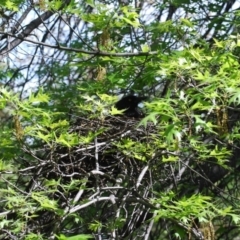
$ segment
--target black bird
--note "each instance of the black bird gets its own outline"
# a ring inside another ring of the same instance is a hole
[[[115,105],[115,106],[118,110],[122,110],[125,109],[124,114],[125,115],[129,117],[133,117],[137,118],[140,117],[144,117],[144,115],[140,109],[138,108],[138,104],[142,101],[146,99],[146,97],[139,97],[132,95],[128,95],[119,100]]]

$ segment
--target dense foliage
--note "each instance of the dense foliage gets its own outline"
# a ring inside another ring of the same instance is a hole
[[[145,239],[159,240],[166,239],[237,239],[240,235],[239,199],[240,141],[240,86],[239,57],[240,39],[237,31],[240,23],[238,1],[202,1],[198,0],[154,1],[53,1],[42,0],[36,2],[26,1],[5,1],[0,4],[0,54],[2,58],[0,69],[0,112],[1,120],[0,143],[0,239]],[[129,96],[120,103],[121,96]]]

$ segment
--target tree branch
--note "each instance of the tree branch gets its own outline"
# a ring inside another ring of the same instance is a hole
[[[116,53],[101,51],[98,50],[94,51],[88,51],[80,49],[74,48],[65,47],[58,45],[60,44],[54,45],[48,44],[41,42],[28,39],[25,38],[24,35],[27,35],[26,32],[18,35],[7,33],[0,31],[0,34],[7,34],[8,36],[15,37],[16,39],[12,41],[9,45],[3,48],[0,52],[0,54],[5,54],[9,51],[10,51],[15,47],[21,43],[23,41],[29,42],[34,44],[48,47],[54,49],[73,52],[82,53],[90,55],[100,56],[119,57],[125,57],[142,56],[146,56],[155,55],[159,52],[155,51],[151,52],[146,52],[126,53]],[[31,30],[32,31],[34,28]]]

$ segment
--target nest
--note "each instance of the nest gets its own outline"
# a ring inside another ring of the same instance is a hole
[[[25,153],[33,157],[36,164],[28,170],[24,171],[24,175],[30,176],[31,180],[26,189],[27,193],[42,191],[46,191],[46,196],[57,201],[58,205],[64,212],[64,217],[58,215],[58,213],[51,210],[41,210],[36,212],[34,217],[29,222],[29,231],[47,233],[51,236],[53,229],[63,229],[72,219],[71,215],[74,213],[80,216],[84,215],[88,216],[88,222],[95,221],[105,223],[111,219],[116,219],[116,214],[126,219],[136,218],[131,228],[133,229],[137,223],[140,216],[142,222],[147,216],[141,216],[140,211],[146,213],[147,205],[150,205],[146,199],[148,197],[150,188],[149,177],[145,170],[147,163],[144,154],[137,159],[132,154],[131,150],[125,148],[122,141],[126,140],[131,141],[131,144],[138,143],[146,143],[149,137],[155,130],[154,126],[149,124],[147,128],[143,127],[137,127],[141,119],[124,116],[119,116],[115,117],[109,117],[104,120],[83,118],[79,117],[77,123],[71,126],[70,133],[75,133],[81,136],[86,136],[90,133],[99,132],[89,143],[83,143],[70,148],[65,146],[56,145],[54,149],[46,146],[33,153],[25,149]],[[129,234],[128,220],[123,226],[119,226],[116,234],[120,234],[123,237]],[[89,208],[83,206],[85,201],[93,203],[93,214],[88,214]],[[58,182],[58,187],[54,191],[49,188],[50,181]],[[77,232],[88,232],[87,227],[76,225]],[[76,204],[80,208],[76,211]]]

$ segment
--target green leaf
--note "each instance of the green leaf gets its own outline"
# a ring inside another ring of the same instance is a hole
[[[163,156],[162,157],[162,162],[175,162],[179,160],[179,157],[177,156],[173,156],[171,155],[167,157]]]
[[[46,193],[44,192],[32,192],[31,197],[38,202],[43,209],[54,210],[58,210],[58,205],[56,200],[49,199],[48,197],[44,195]]]
[[[236,91],[232,97],[231,97],[229,101],[231,103],[235,103],[233,104],[239,105],[240,103],[240,89],[236,89]]]
[[[116,102],[117,98],[116,96],[112,96],[107,94],[97,94],[102,101],[112,104],[115,102]]]
[[[56,234],[57,239],[60,240],[84,240],[93,239],[95,238],[91,235],[87,234],[81,234],[69,237],[67,237],[62,234],[61,233],[58,237]]]
[[[141,46],[142,52],[149,52],[150,51],[150,47],[146,44],[142,45]]]
[[[155,126],[157,123],[157,121],[156,116],[160,114],[156,112],[151,112],[151,113],[142,119],[138,125],[139,126],[144,125],[142,126],[146,127],[148,122],[153,122]]]
[[[184,22],[184,26],[185,25],[188,27],[193,27],[194,26],[192,22],[185,18],[182,18],[180,19],[183,24]]]
[[[70,147],[74,146],[75,145],[79,144],[79,138],[77,134],[75,133],[61,133],[59,137],[55,136],[56,140],[56,142],[65,146]],[[88,141],[86,136],[85,141],[86,142],[90,142],[92,139],[92,137],[90,141],[88,138]]]
[[[129,24],[136,28],[140,26],[140,23],[137,21],[133,20],[133,21],[127,18],[123,17],[122,18],[123,20]]]
[[[8,8],[10,10],[17,11],[15,12],[19,11],[19,8],[18,7],[13,1],[7,0],[5,3],[6,8]]]
[[[30,93],[29,98],[29,102],[33,104],[37,104],[45,102],[49,102],[49,97],[48,95],[43,93],[41,89],[40,89],[36,96],[33,95],[35,94]]]
[[[90,224],[89,225],[89,229],[95,232],[98,232],[96,231],[100,228],[102,228],[102,223],[96,220],[92,223]]]
[[[123,114],[125,110],[126,109],[120,110],[119,110],[113,106],[112,105],[110,112],[111,115],[116,115]]]
[[[48,143],[50,143],[48,142],[52,139],[52,135],[50,134],[43,134],[42,132],[38,131],[36,136]]]
[[[168,143],[174,142],[172,141],[176,139],[175,136],[176,138],[179,134],[181,136],[180,132],[177,130],[176,125],[172,124],[169,124],[166,129],[164,134],[166,137]]]

